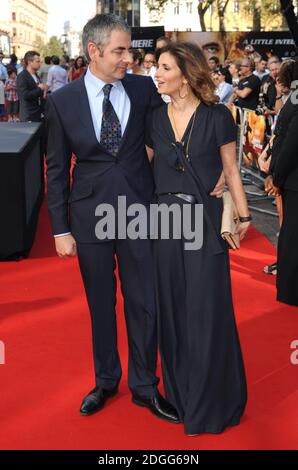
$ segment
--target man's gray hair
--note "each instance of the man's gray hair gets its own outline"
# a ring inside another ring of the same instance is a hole
[[[108,44],[112,30],[121,30],[126,32],[130,34],[131,32],[130,28],[126,22],[121,18],[113,14],[97,14],[91,19],[87,22],[83,29],[82,37],[82,41],[84,53],[88,60],[90,62],[90,57],[88,53],[88,42],[94,42],[98,47],[103,48]]]
[[[254,71],[255,69],[255,65],[254,60],[249,57],[243,57],[242,60],[242,62],[246,61],[249,65],[251,71]]]

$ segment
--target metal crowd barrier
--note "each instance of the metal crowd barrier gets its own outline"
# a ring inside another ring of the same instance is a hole
[[[266,131],[272,127],[272,120],[271,116],[267,117],[257,115],[254,111],[247,109],[234,106],[232,112],[234,118],[237,126],[237,158],[242,180],[247,197],[250,209],[261,213],[271,215],[277,217],[277,211],[265,209],[257,206],[259,202],[270,199],[273,202],[275,198],[272,196],[268,196],[264,189],[264,182],[265,178],[263,173],[259,169],[256,163],[257,157],[261,152],[263,147],[266,145],[272,135],[271,131],[269,135]],[[257,124],[262,122],[263,129],[252,128],[253,121]],[[253,135],[258,136],[254,141]],[[246,186],[252,186],[252,189]],[[254,186],[257,190],[253,190]],[[251,153],[249,160],[249,155]]]

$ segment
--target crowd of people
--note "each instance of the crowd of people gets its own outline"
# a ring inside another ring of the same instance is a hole
[[[84,56],[79,56],[74,59],[70,59],[68,55],[58,56],[45,56],[42,64],[39,51],[28,51],[21,60],[20,62],[15,54],[11,54],[9,63],[5,66],[3,63],[4,54],[0,51],[0,121],[16,122],[21,121],[32,121],[41,120],[43,115],[45,101],[47,96],[70,82],[82,76],[86,70],[86,62]],[[33,112],[28,114],[28,108]]]
[[[277,56],[263,57],[250,46],[246,46],[243,52],[243,57],[237,61],[231,61],[227,59],[222,64],[217,56],[208,57],[208,61],[211,77],[216,87],[216,93],[219,98],[219,102],[225,104],[229,107],[233,104],[241,108],[250,109],[274,118],[279,112],[290,90],[284,90],[278,79],[279,70],[283,62]],[[45,56],[41,65],[39,51],[28,51],[19,63],[15,54],[11,54],[10,61],[7,65],[3,64],[3,54],[0,50],[0,120],[16,121],[20,120],[32,120],[30,115],[24,119],[20,116],[22,103],[26,105],[22,97],[25,90],[18,83],[23,82],[17,76],[29,68],[29,72],[41,91],[36,102],[41,109],[41,116],[47,95],[57,90],[68,83],[80,77],[86,72],[87,62],[85,56],[79,56],[71,60],[68,55],[58,56]],[[127,73],[150,76],[156,85],[156,59],[154,50],[131,49],[131,62],[127,68]],[[156,42],[156,50],[170,43],[170,39],[166,37],[159,37]],[[163,96],[164,101],[168,102],[167,96]],[[31,66],[35,59],[35,66]],[[28,102],[28,96],[24,99]]]

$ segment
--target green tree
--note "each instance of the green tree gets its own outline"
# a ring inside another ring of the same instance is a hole
[[[56,36],[52,36],[47,44],[45,44],[43,40],[40,36],[36,36],[36,39],[34,43],[34,48],[40,53],[42,57],[56,55],[60,58],[64,53],[64,51],[62,46],[59,40]]]
[[[268,29],[268,28],[274,19],[281,15],[280,8],[280,4],[279,0],[250,0],[249,2],[246,0],[242,0],[241,2],[244,6],[243,10],[246,15],[252,17],[252,31],[261,31],[261,29]]]
[[[56,36],[52,36],[49,40],[50,41],[46,44],[44,52],[44,55],[50,56],[55,55],[59,57],[61,57],[64,53],[63,48],[59,40]]]
[[[42,58],[43,57],[46,55],[45,52],[46,45],[41,36],[36,36],[36,38],[33,45],[34,49],[41,54]]]

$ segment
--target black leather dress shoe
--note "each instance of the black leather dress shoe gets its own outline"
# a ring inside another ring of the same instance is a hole
[[[148,408],[154,415],[164,420],[174,423],[182,423],[175,408],[161,396],[159,392],[157,394],[151,398],[147,397],[143,397],[135,394],[132,395],[132,402],[139,406]]]
[[[102,409],[106,402],[108,398],[110,398],[115,395],[118,391],[118,385],[116,387],[110,390],[103,389],[96,386],[83,400],[80,410],[81,415],[86,416],[93,414]]]

